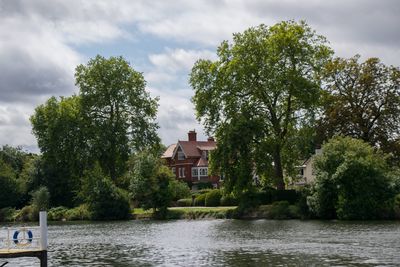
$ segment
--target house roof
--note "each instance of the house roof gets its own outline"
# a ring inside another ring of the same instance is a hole
[[[208,166],[208,161],[202,157],[196,162],[198,163],[194,164],[197,166],[195,167]]]
[[[162,156],[162,158],[170,158],[174,157],[178,147],[182,147],[181,148],[186,157],[194,158],[201,157],[201,151],[205,151],[204,150],[208,151],[212,150],[216,148],[216,142],[214,141],[178,141],[178,143],[169,146]]]
[[[188,157],[201,157],[201,151],[204,150],[212,150],[216,148],[216,142],[214,141],[179,141],[178,143],[182,148],[187,158]]]
[[[168,146],[168,147],[161,157],[162,158],[171,158],[174,152],[175,148],[177,144],[172,144]]]

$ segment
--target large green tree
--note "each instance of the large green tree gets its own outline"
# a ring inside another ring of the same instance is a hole
[[[200,60],[195,63],[190,76],[190,83],[196,93],[193,99],[196,109],[196,117],[202,121],[208,133],[217,137],[219,144],[212,161],[227,163],[220,166],[219,171],[225,174],[227,183],[240,179],[239,174],[226,169],[228,165],[238,163],[237,167],[241,170],[241,175],[250,179],[253,168],[273,178],[278,189],[284,189],[283,169],[292,169],[296,155],[292,138],[301,126],[301,122],[313,111],[318,99],[320,90],[319,73],[332,53],[324,37],[318,35],[304,22],[285,21],[270,27],[263,25],[249,29],[242,33],[233,34],[233,44],[226,41],[222,42],[217,51],[218,61]],[[241,139],[236,136],[240,133],[246,133],[246,137]],[[217,152],[228,149],[233,153],[227,154]],[[232,128],[237,133],[232,135]],[[220,157],[232,157],[223,159]]]
[[[50,192],[52,205],[57,205],[72,206],[75,193],[79,188],[79,182],[78,178],[81,177],[89,161],[88,146],[85,137],[85,127],[81,116],[80,101],[79,96],[71,96],[73,97],[57,99],[52,96],[46,103],[39,106],[35,109],[35,113],[31,117],[33,132],[37,139],[42,155],[40,162],[36,162],[36,166],[32,166],[34,172],[38,172],[39,177],[34,178],[36,186],[43,185],[47,187]]]
[[[160,143],[156,132],[157,126],[155,120],[157,109],[157,99],[152,99],[144,88],[146,84],[142,74],[134,70],[123,57],[111,57],[107,59],[101,56],[97,56],[85,65],[79,65],[76,69],[76,84],[79,88],[82,106],[82,113],[89,131],[88,139],[92,154],[96,156],[105,173],[114,180],[126,171],[126,163],[132,151],[139,150],[146,146]]]
[[[400,160],[400,70],[398,67],[388,66],[380,62],[379,58],[370,58],[363,62],[359,62],[360,56],[357,55],[349,59],[336,58],[327,64],[324,74],[326,85],[325,87],[326,91],[323,98],[323,112],[319,124],[319,136],[322,140],[327,140],[333,136],[338,134],[361,139],[374,146],[378,146],[386,152],[394,152]]]

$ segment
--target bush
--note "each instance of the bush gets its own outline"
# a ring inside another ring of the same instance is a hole
[[[194,205],[197,206],[205,206],[205,201],[207,193],[203,194],[201,194],[195,197]]]
[[[385,155],[375,152],[373,147],[363,141],[346,137],[338,137],[330,140],[323,148],[323,154],[317,157],[314,164],[317,175],[312,194],[307,200],[311,211],[316,215],[323,218],[333,218],[336,216],[340,219],[377,219],[386,218],[388,215],[389,204],[395,195],[395,190],[393,190],[393,179],[389,174],[388,168]]]
[[[238,204],[238,199],[232,194],[234,193],[230,193],[230,194],[223,195],[221,198],[220,203],[221,206],[237,206]]]
[[[35,211],[35,208],[31,205],[24,207],[16,213],[15,218],[16,221],[23,221],[21,222],[29,221],[33,221],[38,220],[38,215]]]
[[[220,205],[221,193],[219,189],[215,189],[206,194],[205,201],[205,206],[210,207],[215,207]]]
[[[289,219],[291,218],[290,205],[288,201],[279,201],[273,203],[271,208],[270,213],[271,218],[276,219]]]
[[[85,172],[84,180],[80,194],[83,196],[85,201],[88,205],[88,209],[91,215],[91,219],[96,220],[110,220],[127,219],[130,215],[130,209],[128,196],[127,192],[115,186],[109,177],[104,176],[103,172],[97,163],[93,170]]]
[[[176,201],[176,200],[181,199],[188,198],[191,194],[189,186],[188,187],[187,183],[179,181],[175,179],[172,179],[169,184],[170,190],[172,193],[172,199]]]
[[[180,207],[188,207],[192,205],[192,199],[190,198],[186,198],[184,199],[179,199],[177,202],[177,206]]]
[[[87,204],[83,204],[79,206],[71,209],[68,209],[65,214],[65,219],[69,221],[80,220],[88,220],[92,219],[92,216],[90,212]]]
[[[68,208],[60,206],[61,207],[55,207],[50,209],[48,213],[48,220],[51,221],[60,221],[64,219],[66,219],[66,213],[68,210]]]
[[[49,206],[50,194],[47,188],[43,186],[42,186],[32,193],[32,198],[31,203],[32,205],[35,209],[38,214],[39,212],[40,211],[45,211],[47,210]]]
[[[18,183],[13,174],[11,168],[4,163],[3,163],[0,158],[0,208],[9,207],[16,207],[17,204],[21,196],[19,189]]]
[[[8,207],[0,209],[0,222],[10,222],[14,221],[14,218],[16,214],[16,210],[13,208]]]

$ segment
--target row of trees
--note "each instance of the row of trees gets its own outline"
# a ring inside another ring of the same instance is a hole
[[[304,22],[286,21],[270,27],[263,25],[249,29],[241,33],[234,34],[232,44],[225,40],[217,49],[217,61],[205,60],[198,60],[193,67],[190,77],[190,83],[195,92],[193,99],[198,120],[202,122],[208,134],[217,136],[218,146],[211,158],[213,172],[225,175],[225,189],[241,194],[252,189],[252,178],[255,173],[262,177],[265,184],[272,184],[279,189],[285,189],[284,175],[293,177],[298,160],[310,156],[314,149],[335,136],[342,135],[360,139],[389,155],[388,159],[392,167],[400,164],[400,69],[392,66],[388,67],[375,58],[371,58],[360,64],[358,54],[351,59],[333,58],[333,51],[324,37],[319,35]]]
[[[128,62],[121,57],[108,59],[98,56],[84,65],[79,65],[76,69],[76,84],[80,90],[78,95],[60,98],[52,97],[44,104],[38,106],[30,119],[41,152],[40,156],[25,153],[21,150],[5,146],[0,152],[0,183],[2,191],[0,195],[0,208],[9,207],[23,208],[16,217],[34,220],[37,206],[43,207],[35,202],[45,203],[45,207],[58,207],[55,211],[56,217],[64,216],[60,213],[70,213],[72,217],[91,219],[122,219],[130,217],[132,199],[145,209],[152,208],[161,216],[165,216],[170,201],[189,196],[189,187],[185,184],[177,182],[169,169],[163,166],[159,158],[164,149],[156,132],[158,127],[155,121],[158,99],[152,99],[145,90],[145,82],[142,75],[131,68]],[[76,209],[66,210],[78,206]]]

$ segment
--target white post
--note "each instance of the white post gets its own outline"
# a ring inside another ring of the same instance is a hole
[[[40,225],[40,249],[43,250],[47,250],[47,231],[48,233],[47,224],[47,212],[45,211],[40,211],[39,217]]]

